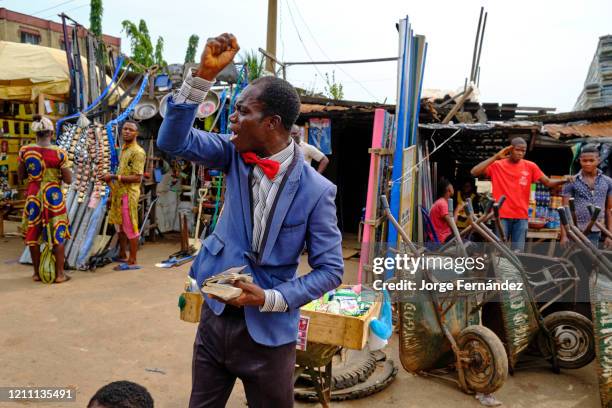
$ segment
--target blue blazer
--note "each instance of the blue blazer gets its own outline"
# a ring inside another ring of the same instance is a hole
[[[214,168],[223,170],[226,175],[225,204],[214,231],[205,241],[189,272],[201,286],[204,280],[231,267],[246,265],[256,284],[265,289],[277,289],[288,303],[288,312],[260,312],[258,307],[245,307],[245,317],[249,333],[257,343],[269,346],[278,346],[296,341],[300,307],[340,285],[343,273],[343,261],[341,247],[341,235],[337,225],[335,201],[336,187],[304,162],[301,150],[296,145],[294,158],[284,177],[267,223],[259,255],[252,252],[252,232],[253,228],[249,179],[250,166],[245,164],[227,135],[206,132],[192,128],[198,105],[192,104],[174,104],[170,99],[164,120],[159,131],[157,142],[158,147],[170,154]],[[312,270],[309,274],[297,277],[299,258],[306,242],[308,250],[308,260]],[[215,314],[222,314],[225,304],[206,298],[206,302]]]

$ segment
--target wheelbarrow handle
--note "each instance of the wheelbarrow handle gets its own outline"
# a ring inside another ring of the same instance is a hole
[[[499,204],[497,203],[496,202],[493,206],[493,210],[495,218],[499,218]]]
[[[493,207],[495,203],[493,200],[489,200],[484,210],[484,214],[488,214],[491,210]]]
[[[587,207],[588,210],[590,215],[592,215],[595,207],[594,208],[593,204],[588,204]]]
[[[599,215],[601,211],[601,207],[595,207],[589,210],[591,214],[591,218],[589,222],[583,231],[584,234],[587,235],[591,232],[593,225],[597,224],[597,220]]]
[[[410,249],[415,256],[418,254],[418,250],[411,241],[407,234],[402,227],[391,213],[389,208],[389,204],[385,195],[381,195],[380,199],[383,210],[387,218],[396,229],[404,242]]]
[[[596,206],[591,209],[593,210],[589,210],[591,213],[591,221],[596,221],[598,217],[601,212],[601,208]],[[593,206],[591,205],[590,205],[591,207]]]
[[[506,196],[504,195],[502,195],[498,201],[497,203],[499,207],[500,208],[501,208],[506,199]]]
[[[467,198],[465,201],[466,205],[465,210],[466,214],[468,217],[472,215],[473,213],[473,208],[471,198]]]
[[[386,195],[381,195],[380,199],[383,210],[388,210],[389,208],[389,204]]]
[[[569,198],[569,209],[573,225],[577,223],[576,217],[575,200],[572,196],[572,198]]]
[[[564,211],[566,215],[568,225],[574,225],[573,217],[573,213],[570,208],[571,207],[564,207]]]
[[[452,215],[454,211],[454,205],[453,200],[454,199],[450,198],[448,200],[448,211],[452,218]]]
[[[567,227],[568,223],[568,220],[566,210],[564,207],[559,207],[558,209],[557,207],[558,214],[559,212],[560,220],[561,224],[565,227]]]
[[[575,200],[572,196],[570,199],[569,197],[569,208],[572,213],[576,212],[575,211]]]

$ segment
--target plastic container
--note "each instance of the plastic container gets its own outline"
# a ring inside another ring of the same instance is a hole
[[[388,340],[383,339],[375,334],[373,330],[370,330],[368,338],[369,350],[371,351],[375,351],[383,349],[388,344]]]

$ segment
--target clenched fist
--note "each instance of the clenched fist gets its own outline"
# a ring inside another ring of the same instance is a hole
[[[209,81],[213,80],[223,68],[230,64],[240,48],[234,35],[227,33],[225,33],[215,38],[209,39],[201,56],[200,67],[195,75]]]

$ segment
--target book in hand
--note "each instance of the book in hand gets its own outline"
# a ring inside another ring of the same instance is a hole
[[[234,299],[240,296],[242,292],[242,289],[234,286],[234,283],[238,281],[252,283],[253,279],[251,275],[242,273],[246,266],[243,266],[230,268],[205,280],[202,286],[201,291],[205,294],[209,294],[217,297],[225,301]]]

